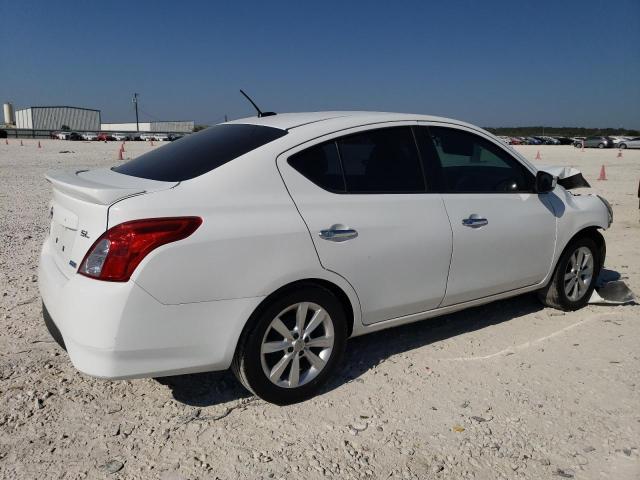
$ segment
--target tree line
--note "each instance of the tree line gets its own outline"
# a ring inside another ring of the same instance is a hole
[[[554,127],[531,126],[527,127],[487,127],[485,129],[496,135],[507,136],[522,137],[542,135],[549,136],[557,136],[570,137],[581,136],[585,137],[590,136],[640,136],[640,131],[638,130],[619,128],[595,128],[573,127]]]

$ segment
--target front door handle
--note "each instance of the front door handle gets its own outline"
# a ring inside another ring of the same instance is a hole
[[[358,236],[358,232],[354,229],[345,226],[340,224],[336,224],[327,229],[319,231],[319,235],[322,239],[334,242],[342,242],[356,238]]]
[[[472,228],[477,228],[488,225],[488,219],[484,218],[477,214],[472,214],[467,218],[462,220],[462,225]]]

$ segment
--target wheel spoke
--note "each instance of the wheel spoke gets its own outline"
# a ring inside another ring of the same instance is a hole
[[[305,352],[306,357],[309,361],[313,367],[314,367],[318,370],[321,370],[324,366],[326,362],[310,350],[306,349]]]
[[[569,272],[565,274],[564,278],[565,282],[568,280],[569,280],[574,277],[574,273],[573,272]]]
[[[273,382],[277,382],[281,378],[282,374],[288,365],[292,358],[294,354],[285,354],[282,358],[271,370],[269,377]]]
[[[290,346],[290,342],[286,340],[279,341],[269,342],[263,343],[261,350],[263,354],[276,352],[281,351],[286,349]]]
[[[573,277],[565,284],[565,292],[568,296],[570,295],[575,283],[576,283],[577,279],[576,280],[575,276],[571,276]]]
[[[578,298],[579,288],[579,282],[575,280],[574,285],[572,291],[571,298],[575,300]]]
[[[324,321],[326,314],[324,310],[320,309],[315,312],[310,321],[304,333],[306,336],[310,336],[313,331]]]
[[[299,382],[300,368],[300,359],[298,355],[294,355],[289,375],[289,387],[294,387],[298,386]]]
[[[291,333],[284,323],[282,321],[280,318],[276,318],[270,326],[286,339],[290,341],[293,341],[293,337]]]
[[[577,254],[577,256],[575,265],[577,269],[578,269],[582,268],[584,257],[584,252],[580,249],[576,252]]]
[[[581,275],[583,278],[586,277],[591,277],[593,273],[593,267],[591,266],[587,266],[586,268],[582,270]]]
[[[302,335],[303,333],[309,305],[305,302],[299,304],[296,310],[296,325],[298,333]]]
[[[309,341],[306,343],[306,347],[313,347],[328,348],[333,346],[333,337],[319,337]]]

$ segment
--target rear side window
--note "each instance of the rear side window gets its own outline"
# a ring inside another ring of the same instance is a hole
[[[317,145],[292,156],[288,159],[288,163],[299,172],[318,186],[326,190],[337,192],[345,192],[345,186],[335,141],[331,141],[323,144]]]
[[[247,124],[225,124],[211,127],[199,132],[182,138],[162,147],[142,155],[122,165],[112,168],[116,172],[132,176],[154,180],[175,182],[191,179],[213,170],[218,167],[236,158],[287,134],[285,130],[269,127]]]
[[[411,127],[394,127],[367,131],[340,138],[337,143],[344,173],[347,191],[351,193],[401,193],[424,192],[425,188],[424,177]]]

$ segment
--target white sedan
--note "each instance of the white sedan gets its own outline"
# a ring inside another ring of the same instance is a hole
[[[568,189],[587,184],[578,172],[563,167],[541,171],[498,138],[477,127],[454,120],[420,115],[355,112],[314,112],[253,117],[217,125],[159,148],[114,168],[48,174],[53,190],[50,233],[43,246],[38,273],[46,324],[79,370],[94,376],[115,379],[157,376],[232,368],[245,387],[268,401],[283,404],[309,399],[335,371],[349,338],[537,290],[543,304],[566,311],[581,308],[587,303],[605,258],[605,240],[599,231],[612,223],[611,206],[597,195],[573,195]]]
[[[622,149],[633,148],[640,148],[640,137],[633,137],[633,138],[621,140],[618,144],[618,148]]]
[[[93,141],[97,140],[98,134],[95,132],[85,132],[81,135],[83,140],[92,141]]]

